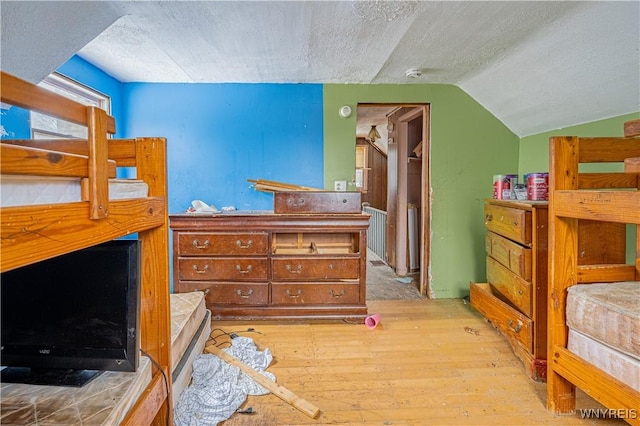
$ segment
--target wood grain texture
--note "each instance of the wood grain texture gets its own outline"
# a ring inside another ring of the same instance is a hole
[[[4,174],[47,176],[55,176],[81,178],[88,177],[89,173],[87,158],[86,156],[69,153],[59,152],[53,152],[38,148],[26,147],[22,147],[6,144],[2,142],[0,154],[2,158],[2,170]],[[114,178],[116,174],[115,162],[110,161],[107,166],[107,174],[109,178]]]
[[[549,260],[548,372],[547,395],[547,406],[554,413],[572,413],[576,406],[575,393],[578,388],[590,395],[612,410],[635,410],[633,415],[625,420],[634,425],[640,424],[640,418],[637,411],[640,406],[640,393],[567,351],[567,331],[565,310],[567,289],[579,283],[596,281],[611,282],[619,280],[640,279],[640,238],[636,237],[636,254],[635,265],[620,265],[624,260],[623,253],[612,253],[601,259],[596,253],[586,256],[586,261],[581,263],[582,251],[579,240],[586,237],[580,233],[580,223],[587,219],[616,224],[631,224],[640,225],[640,195],[636,174],[620,173],[618,178],[613,174],[600,174],[589,180],[583,178],[588,175],[579,172],[580,163],[617,162],[622,163],[627,158],[640,155],[640,138],[599,138],[551,137],[550,141]],[[590,242],[588,249],[597,249],[602,242],[598,236]],[[615,190],[579,190],[586,187],[615,188]],[[603,226],[605,239],[608,228],[620,234],[621,228]],[[624,241],[624,236],[612,236],[610,241]],[[618,190],[620,184],[626,182],[627,190]],[[591,221],[590,228],[597,229]]]
[[[270,348],[275,362],[266,370],[275,374],[278,381],[321,408],[319,419],[313,420],[273,395],[249,396],[242,408],[253,407],[254,415],[235,414],[220,426],[257,425],[285,425],[289,426],[331,424],[356,425],[487,425],[495,424],[525,425],[623,425],[621,420],[581,419],[579,415],[557,416],[545,410],[545,384],[531,381],[505,339],[469,305],[458,299],[440,300],[422,300],[406,301],[369,301],[369,311],[381,314],[381,322],[373,331],[360,324],[300,322],[296,323],[268,322],[213,321],[213,326],[228,331],[254,328],[255,332],[239,333],[254,339],[260,349]],[[597,408],[601,406],[583,394],[579,394],[578,408]],[[217,344],[227,345],[228,338],[218,337]],[[466,331],[465,326],[477,333]]]
[[[298,213],[284,214],[250,211],[238,211],[233,213],[193,214],[170,215],[173,237],[174,291],[181,292],[197,289],[209,291],[206,300],[214,318],[311,319],[339,319],[363,322],[366,316],[366,230],[369,224],[369,215],[358,213],[318,214]]]
[[[163,223],[166,210],[164,199],[152,198],[143,200],[123,200],[110,203],[110,218],[96,221],[89,219],[89,207],[87,202],[25,207],[9,207],[1,209],[0,250],[2,252],[1,263],[3,271],[50,258],[56,255],[67,253],[77,249],[124,236],[133,232],[146,230]]]
[[[637,120],[632,120],[624,123],[624,133],[625,137],[631,137],[640,136],[640,119],[635,119]]]
[[[0,100],[5,103],[56,117],[82,125],[87,126],[87,107],[70,99],[46,89],[39,87],[12,75],[2,72],[0,80]],[[115,133],[115,121],[112,117],[108,116],[106,121],[107,127],[107,131],[112,134]]]
[[[106,134],[115,132],[114,119],[99,109],[85,106],[59,95],[2,72],[0,93],[1,101],[88,126],[88,137],[87,141],[44,141],[45,146],[69,146],[69,151],[37,151],[35,141],[12,141],[10,145],[2,145],[2,173],[33,174],[60,176],[77,175],[86,182],[89,189],[88,201],[60,204],[8,207],[0,208],[1,225],[0,230],[1,270],[5,271],[131,234],[137,233],[141,244],[140,284],[140,325],[141,347],[158,368],[152,374],[152,381],[129,412],[127,423],[136,424],[170,425],[172,420],[171,381],[166,379],[168,368],[171,364],[170,339],[169,277],[166,160],[166,140],[162,138],[141,138],[109,142]],[[109,201],[107,179],[114,172],[113,162],[107,159],[111,156],[122,160],[119,165],[136,167],[137,178],[146,181],[149,190],[147,198]]]

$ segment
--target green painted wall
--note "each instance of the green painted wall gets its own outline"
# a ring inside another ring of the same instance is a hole
[[[640,118],[640,113],[635,113],[597,121],[580,125],[555,130],[525,137],[520,140],[519,169],[520,175],[538,172],[549,172],[549,138],[553,136],[588,136],[592,137],[609,136],[623,136],[623,123],[635,119]]]
[[[623,126],[624,122],[640,118],[640,112],[597,121],[580,125],[560,129],[530,136],[521,139],[520,144],[519,174],[524,174],[534,172],[548,172],[549,168],[549,138],[553,136],[585,136],[592,137],[623,136]],[[634,244],[627,244],[627,263],[633,264],[635,257],[635,248]],[[635,241],[636,235],[636,227],[629,225],[627,228],[627,241],[631,242]],[[605,164],[595,165],[585,168],[585,171],[606,171],[608,166]]]
[[[483,199],[492,197],[492,176],[496,174],[513,173],[518,169],[519,138],[484,108],[458,87],[450,85],[426,85],[324,85],[324,129],[325,137],[324,160],[325,168],[324,172],[325,188],[333,188],[333,180],[351,180],[354,175],[356,112],[357,103],[427,103],[431,105],[431,151],[432,213],[431,226],[432,258],[429,272],[436,298],[456,298],[469,294],[469,281],[484,281],[486,277],[484,239]],[[354,112],[348,119],[342,118],[338,112],[342,105],[350,105]]]

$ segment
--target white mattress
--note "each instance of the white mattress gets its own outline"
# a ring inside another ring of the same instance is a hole
[[[193,364],[195,358],[203,353],[205,345],[210,336],[211,330],[211,312],[207,309],[206,315],[202,321],[201,325],[198,329],[193,337],[182,358],[172,373],[172,398],[173,407],[175,407],[183,390],[188,387],[192,380]]]
[[[172,366],[173,402],[174,407],[183,389],[188,386],[191,380],[193,360],[204,351],[204,347],[211,333],[211,313],[206,309],[204,293],[199,291],[185,293],[175,293],[170,295],[171,315]]]
[[[593,284],[584,284],[572,286],[568,288],[566,315],[568,327],[624,353],[629,356],[640,359],[640,282],[619,282],[617,283]]]
[[[172,366],[171,366],[172,373],[180,361],[191,341],[206,315],[206,311],[204,293],[199,291],[185,293],[175,293],[170,295],[171,317]]]
[[[0,179],[0,207],[66,203],[82,201],[80,178],[32,176],[2,175]],[[109,198],[112,200],[130,198],[137,198],[146,197],[148,193],[148,186],[144,181],[131,179],[109,179]]]
[[[568,350],[579,356],[590,363],[638,391],[640,391],[640,359],[629,356],[583,334],[569,328],[568,343]]]

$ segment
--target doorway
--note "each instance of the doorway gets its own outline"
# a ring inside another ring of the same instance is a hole
[[[363,202],[371,198],[371,190],[385,191],[387,195],[382,206],[378,200],[374,209],[369,210],[373,212],[370,228],[371,237],[367,240],[372,242],[378,238],[373,232],[383,233],[385,245],[384,252],[375,253],[386,262],[401,277],[417,275],[417,288],[422,295],[431,297],[431,288],[428,271],[430,266],[430,188],[429,173],[430,157],[429,104],[358,104],[357,113],[356,148],[362,158],[363,146],[368,147],[366,152],[377,150],[384,154],[385,161],[384,172],[379,164],[369,160],[359,164],[365,171],[356,171],[356,178],[360,177],[362,182],[368,182],[363,193]],[[384,213],[383,231],[379,231],[380,225],[375,224],[377,213]],[[380,137],[371,137],[373,128]],[[378,187],[383,184],[386,186],[386,191]],[[372,226],[378,227],[378,231],[372,231]],[[379,177],[383,172],[385,179]],[[363,173],[368,179],[362,179]]]

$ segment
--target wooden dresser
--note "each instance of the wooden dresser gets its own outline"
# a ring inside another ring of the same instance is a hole
[[[505,335],[517,356],[522,360],[530,378],[540,382],[546,380],[546,365],[547,351],[546,334],[547,312],[548,216],[548,202],[492,200],[486,200],[484,209],[486,230],[485,244],[487,255],[487,283],[471,283],[470,290],[471,304]]]
[[[546,381],[547,369],[547,310],[549,301],[547,288],[548,276],[548,203],[544,201],[515,201],[490,199],[485,201],[484,212],[486,229],[487,283],[470,283],[471,304],[505,335],[517,356],[521,359],[530,378],[537,381]],[[578,223],[578,251],[580,255],[576,262],[581,266],[599,265],[603,268],[612,265],[625,263],[626,232],[624,224],[604,223],[581,219]],[[597,282],[600,277],[596,274],[583,275],[579,266],[578,272],[581,282]]]
[[[336,319],[362,323],[367,314],[366,299],[366,233],[369,217],[365,214],[277,214],[269,212],[237,211],[217,214],[182,214],[169,216],[173,237],[173,262],[174,292],[205,291],[208,307],[216,319]]]

